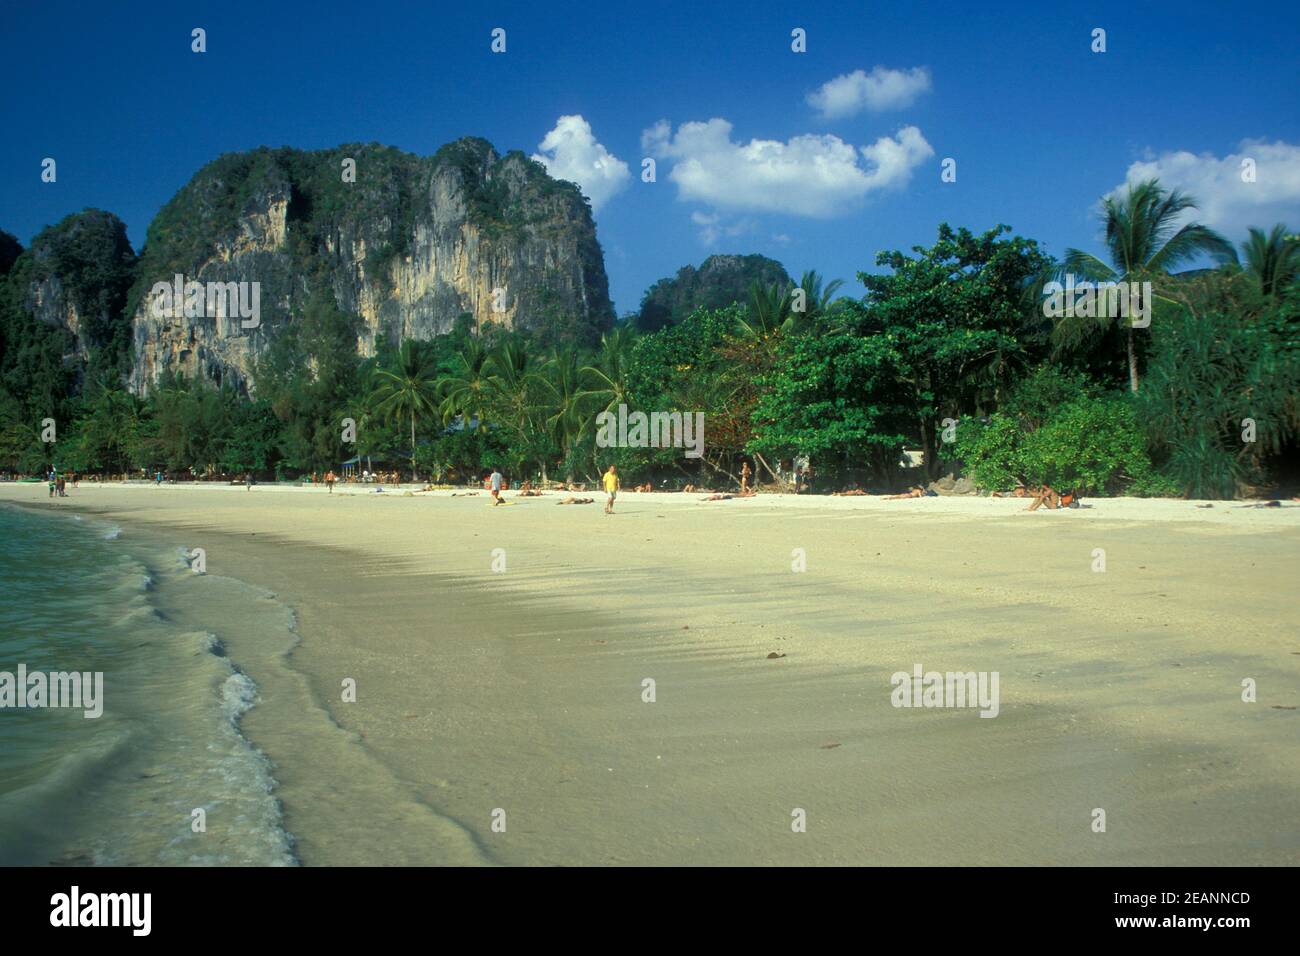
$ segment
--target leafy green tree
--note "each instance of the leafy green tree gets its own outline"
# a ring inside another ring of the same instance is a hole
[[[808,454],[823,475],[841,477],[859,473],[878,479],[887,478],[899,459],[911,415],[898,401],[894,386],[900,357],[885,337],[832,332],[821,335],[796,336],[776,369],[762,382],[766,386],[754,412],[755,429],[747,451],[782,458]]]
[[[934,247],[916,247],[912,256],[899,251],[879,253],[875,264],[891,268],[890,274],[858,273],[868,292],[865,301],[852,307],[848,322],[858,336],[880,336],[896,357],[895,400],[912,410],[929,477],[938,476],[940,419],[979,411],[985,402],[996,404],[1006,387],[1043,355],[1033,350],[1044,340],[1040,330],[1046,321],[1031,301],[1028,292],[1049,263],[1034,241],[1017,236],[999,238],[1010,229],[1002,225],[978,235],[942,224]]]
[[[130,471],[138,456],[145,407],[143,402],[128,392],[102,388],[92,402],[86,415],[76,422],[79,448],[78,470],[93,470],[120,474]]]
[[[1145,446],[1144,433],[1128,399],[1103,396],[1083,376],[1047,366],[1039,369],[1012,391],[1001,409],[985,419],[967,418],[957,424],[955,452],[965,466],[966,473],[979,488],[1007,491],[1019,483],[1031,488],[1045,483],[1058,490],[1084,494],[1147,493],[1160,488]]]
[[[223,444],[218,464],[226,474],[238,474],[246,472],[263,473],[274,470],[281,456],[279,448],[279,422],[269,402],[265,401],[237,402],[232,409],[229,435]]]

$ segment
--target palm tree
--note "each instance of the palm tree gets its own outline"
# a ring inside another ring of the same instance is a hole
[[[1081,276],[1092,282],[1156,282],[1167,276],[1173,268],[1205,255],[1220,261],[1236,261],[1236,254],[1230,243],[1214,230],[1198,223],[1177,224],[1186,212],[1197,207],[1194,199],[1178,190],[1165,190],[1156,179],[1130,184],[1122,195],[1104,197],[1102,201],[1106,245],[1111,265],[1078,249],[1067,249],[1060,273]],[[1059,320],[1052,336],[1059,350],[1072,348],[1091,333],[1110,327],[1115,318],[1105,314],[1094,318],[1067,314]],[[1125,330],[1130,389],[1136,393],[1139,387],[1138,364],[1131,321]],[[1157,300],[1172,301],[1156,294]]]
[[[344,407],[345,417],[351,418],[355,424],[356,441],[352,443],[355,457],[365,456],[368,470],[372,468],[371,453],[377,449],[377,443],[372,436],[370,426],[380,415],[377,409],[378,397],[374,391],[362,392],[358,397],[348,401]],[[332,462],[339,445],[335,440],[336,432],[328,431],[324,433],[329,443],[327,451]]]
[[[520,340],[511,340],[493,350],[487,358],[486,368],[490,370],[487,392],[490,414],[494,413],[497,424],[514,432],[519,441],[520,459],[517,463],[522,467],[531,453],[535,455],[545,476],[545,454],[538,446],[538,438],[546,433],[541,421],[545,416],[545,404],[538,394],[538,384],[542,377],[538,363]]]
[[[1285,225],[1278,223],[1266,237],[1262,230],[1253,227],[1249,229],[1249,239],[1241,244],[1246,271],[1258,281],[1261,293],[1267,297],[1278,297],[1300,276],[1300,242],[1293,236],[1289,236]]]
[[[409,417],[412,472],[414,476],[416,445],[416,420],[420,415],[435,413],[437,392],[434,367],[422,343],[408,339],[401,344],[393,369],[375,368],[374,377],[375,412],[389,418]]]
[[[477,341],[471,340],[456,356],[453,362],[453,371],[439,378],[438,393],[441,399],[440,409],[444,424],[448,424],[458,416],[468,425],[469,421],[476,418],[481,422],[485,420],[490,389],[491,368],[488,362],[488,353]]]
[[[793,325],[793,298],[790,290],[777,283],[766,285],[756,280],[751,283],[749,291],[749,304],[746,317],[738,320],[737,332],[742,339],[762,341],[779,334]]]
[[[631,344],[635,339],[635,331],[629,326],[621,325],[602,335],[600,349],[593,364],[585,366],[579,370],[585,387],[579,392],[579,398],[587,409],[595,413],[602,411],[615,412],[620,404],[633,405],[627,381]]]
[[[583,405],[582,373],[577,354],[571,347],[554,352],[543,368],[543,373],[538,380],[544,404],[545,426],[549,436],[559,450],[563,460],[568,461],[572,449],[584,436],[588,423],[581,413]],[[543,467],[543,480],[547,476]]]
[[[631,325],[621,325],[603,334],[599,350],[593,363],[582,367],[579,372],[582,387],[577,394],[578,413],[582,422],[582,434],[593,425],[601,412],[616,414],[620,405],[633,406],[634,402],[628,379],[632,346],[636,339],[636,331]],[[592,460],[599,471],[599,449]]]
[[[803,312],[792,312],[792,328],[798,330],[806,329],[829,312],[836,292],[844,285],[843,280],[835,279],[823,286],[823,279],[814,269],[804,272],[797,288],[802,294],[804,306]]]

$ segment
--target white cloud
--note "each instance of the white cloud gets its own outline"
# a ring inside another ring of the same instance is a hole
[[[846,213],[870,192],[906,183],[918,164],[933,155],[933,150],[916,127],[905,127],[893,138],[887,136],[859,149],[832,135],[800,135],[785,142],[754,139],[745,144],[731,141],[732,124],[716,117],[706,122],[688,122],[679,126],[674,136],[670,124],[664,119],[642,133],[642,147],[659,158],[675,161],[669,177],[678,187],[678,199],[698,201],[720,209],[786,213],[815,218],[828,218]]]
[[[566,115],[560,117],[539,145],[540,154],[533,154],[532,159],[543,164],[552,177],[577,183],[596,210],[626,186],[631,178],[627,164],[613,155],[597,141],[588,122],[580,115]]]
[[[867,110],[875,112],[905,108],[911,105],[919,95],[931,89],[931,76],[927,67],[916,67],[909,70],[898,70],[875,66],[869,74],[860,69],[834,78],[806,97],[807,102],[826,119],[845,118]]]
[[[716,213],[707,214],[696,210],[691,216],[692,222],[701,227],[699,233],[699,237],[703,244],[710,246],[716,244],[719,239],[724,237],[733,238],[751,231],[753,227],[752,221],[747,218],[742,218],[734,220],[727,219]]]
[[[1127,171],[1125,183],[1112,190],[1113,194],[1123,189],[1126,184],[1157,177],[1166,188],[1180,188],[1197,201],[1197,209],[1187,217],[1217,229],[1235,242],[1244,238],[1248,227],[1257,226],[1267,231],[1277,222],[1285,222],[1293,229],[1300,225],[1300,146],[1277,141],[1245,140],[1236,151],[1220,159],[1209,153],[1194,154],[1187,151],[1165,152],[1132,164]],[[1242,161],[1248,158],[1255,162],[1255,182],[1242,182]]]

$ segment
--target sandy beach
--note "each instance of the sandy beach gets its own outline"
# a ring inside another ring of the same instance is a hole
[[[597,503],[559,508],[557,493],[491,507],[487,496],[259,486],[252,488],[84,484],[56,502],[38,485],[0,485],[0,501],[119,523],[125,544],[205,549],[208,575],[173,570],[158,591],[177,623],[192,619],[221,635],[232,661],[258,684],[259,702],[242,720],[245,733],[271,760],[286,823],[302,864],[463,864],[1215,865],[1300,863],[1300,647],[1295,580],[1300,561],[1300,504],[1271,510],[1170,500],[1090,499],[1088,509],[1026,514],[1024,500],[975,498],[905,500],[776,496],[703,503],[701,495],[622,494],[612,517]],[[998,716],[983,720],[976,709],[893,707],[891,674],[923,670],[998,673]],[[297,614],[296,637],[273,638],[247,620],[257,609],[221,589],[225,577],[253,585]],[[1257,701],[1242,701],[1244,679],[1255,681]],[[344,701],[344,682],[355,681],[356,702]]]

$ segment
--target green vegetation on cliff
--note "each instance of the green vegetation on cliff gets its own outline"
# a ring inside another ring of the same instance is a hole
[[[67,217],[37,235],[28,249],[15,256],[0,285],[0,386],[31,420],[65,410],[86,381],[95,387],[118,384],[125,371],[130,347],[130,324],[123,309],[137,259],[127,239],[124,224],[111,213],[90,209]],[[76,335],[68,326],[75,313]],[[8,244],[10,253],[18,245]]]
[[[679,322],[697,308],[718,309],[749,300],[751,285],[756,282],[765,287],[776,285],[788,288],[792,281],[781,263],[763,256],[754,254],[745,256],[729,255],[711,255],[698,268],[688,265],[679,270],[676,276],[659,280],[645,294],[635,321],[638,328],[644,331],[654,331]]]
[[[22,298],[49,263],[61,262],[69,298],[91,306],[112,300],[97,284],[118,282],[121,269],[87,251],[110,246],[91,222],[41,236],[1,282],[0,468],[38,469],[49,462],[78,470],[164,469],[199,474],[253,470],[287,477],[334,468],[353,456],[439,480],[470,480],[496,465],[515,478],[593,478],[610,462],[618,463],[624,482],[733,487],[745,463],[759,482],[771,482],[805,456],[813,462],[820,488],[855,485],[881,489],[960,471],[985,491],[1043,482],[1083,493],[1228,496],[1295,487],[1300,471],[1300,304],[1295,239],[1282,227],[1253,232],[1243,261],[1174,276],[1149,268],[1158,293],[1149,329],[1123,317],[1050,313],[1041,294],[1045,282],[1063,269],[1034,242],[999,225],[980,233],[940,223],[932,246],[878,253],[862,299],[833,298],[838,284],[805,272],[799,311],[788,278],[754,282],[722,306],[693,305],[683,318],[651,333],[619,325],[592,347],[573,336],[557,292],[539,282],[536,301],[550,333],[507,329],[465,314],[432,340],[381,341],[373,358],[357,354],[358,318],[339,308],[325,256],[312,255],[304,264],[287,328],[257,356],[258,400],[168,374],[144,399],[107,387],[75,394],[70,334],[59,324],[40,324]],[[624,405],[633,411],[705,415],[703,456],[686,459],[681,448],[601,447],[595,417]],[[333,189],[280,160],[273,165],[298,184],[298,208],[288,219],[296,242],[352,207],[332,206]],[[444,170],[463,182],[482,155],[471,141],[441,153]],[[699,273],[740,272],[772,262],[756,257],[686,273],[701,297],[716,294],[722,282],[697,282]],[[39,440],[39,417],[57,417],[60,439],[53,449]],[[492,177],[532,177],[529,165],[491,163]],[[921,471],[900,469],[902,451],[919,447],[926,453]],[[357,423],[355,441],[341,432],[345,418]],[[661,300],[672,304],[682,292],[670,285]],[[560,187],[548,201],[567,202],[568,190]]]

